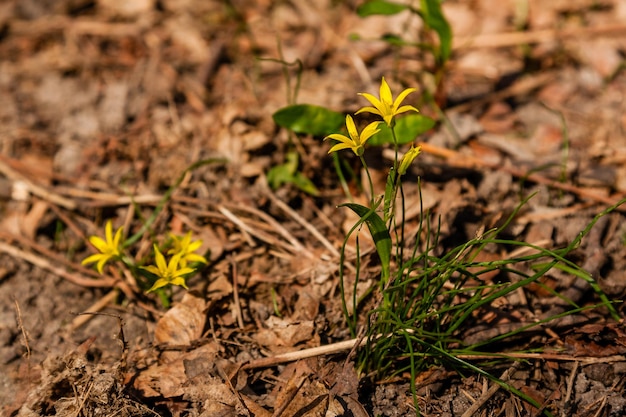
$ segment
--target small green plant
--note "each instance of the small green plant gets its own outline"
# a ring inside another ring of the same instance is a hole
[[[284,162],[273,166],[267,173],[267,179],[268,183],[272,189],[277,189],[285,184],[293,184],[301,190],[311,195],[316,196],[319,192],[311,180],[304,175],[300,170],[300,155],[297,150],[302,148],[301,142],[294,146],[299,139],[294,133],[298,133],[302,130],[298,126],[294,126],[290,128],[289,137],[288,149],[285,153]],[[298,59],[293,62],[288,62],[284,60],[280,40],[277,44],[280,59],[266,58],[259,59],[261,60],[279,63],[282,67],[286,86],[287,106],[302,109],[307,112],[310,109],[296,105],[297,98],[300,86],[302,70],[303,69],[302,62]],[[296,79],[294,85],[292,85],[292,77],[288,67],[296,67]],[[299,120],[307,120],[314,123],[316,119],[314,114],[309,114],[310,118],[302,118]],[[281,125],[277,120],[276,115],[273,116],[277,124]]]
[[[452,49],[452,30],[441,8],[441,0],[419,0],[419,7],[415,7],[410,3],[404,4],[383,0],[368,0],[358,7],[357,12],[361,17],[365,17],[375,15],[394,15],[407,10],[422,19],[425,25],[425,31],[426,37],[433,32],[438,36],[438,45],[429,40],[417,43],[407,41],[395,34],[387,35],[382,39],[391,44],[401,46],[413,46],[430,52],[434,58],[435,66],[432,71],[435,77],[435,85],[440,85],[444,72],[445,66],[451,55]]]
[[[105,228],[105,240],[96,235],[89,237],[89,242],[100,252],[89,256],[82,261],[83,265],[96,263],[96,268],[101,275],[107,262],[118,262],[135,274],[135,278],[142,277],[149,286],[146,292],[151,292],[170,285],[186,287],[185,277],[198,271],[195,266],[207,263],[206,257],[193,252],[200,248],[202,244],[201,240],[192,241],[190,232],[184,237],[172,236],[173,247],[166,252],[171,255],[168,262],[157,245],[153,245],[153,254],[155,265],[138,266],[133,259],[126,254],[121,240],[123,232],[122,226],[116,231],[114,237],[112,230],[112,220],[107,220]],[[187,266],[189,262],[193,262],[194,267]],[[140,273],[144,270],[148,273]]]
[[[359,133],[351,116],[346,117],[347,135],[334,132],[325,138],[336,141],[328,153],[349,149],[358,156],[369,179],[369,207],[353,203],[342,204],[358,214],[359,219],[346,235],[341,250],[339,274],[341,297],[344,314],[353,337],[360,333],[360,328],[366,326],[368,343],[359,356],[359,368],[363,371],[383,376],[410,373],[415,406],[419,410],[415,383],[418,371],[435,364],[447,365],[462,372],[476,372],[491,379],[536,407],[542,407],[536,401],[487,372],[481,366],[462,358],[483,354],[487,346],[562,316],[543,318],[537,322],[484,341],[466,345],[461,338],[463,326],[471,322],[478,311],[487,311],[493,303],[519,289],[537,281],[553,268],[565,271],[586,281],[601,299],[596,306],[579,306],[572,302],[569,314],[604,305],[615,320],[621,319],[612,304],[591,276],[566,257],[574,250],[599,218],[618,207],[623,201],[600,214],[565,248],[551,250],[499,237],[518,211],[513,213],[504,224],[440,255],[438,228],[433,228],[427,213],[420,214],[418,231],[412,236],[406,236],[403,184],[401,179],[420,152],[420,146],[413,146],[400,157],[400,144],[407,141],[397,136],[396,129],[402,119],[396,120],[399,113],[418,113],[416,107],[401,104],[414,89],[405,89],[394,99],[388,84],[383,77],[378,97],[365,93],[360,94],[372,104],[362,108],[355,114],[369,112],[383,119],[369,124]],[[376,195],[364,154],[366,147],[380,131],[379,126],[389,128],[396,156],[388,173],[384,194]],[[378,284],[359,295],[358,288],[361,265],[358,234],[363,225],[367,226],[374,242],[380,265]],[[526,248],[529,254],[499,261],[479,262],[476,257],[488,245],[502,245]],[[349,238],[356,233],[355,274],[351,291],[346,288],[347,278],[344,273]],[[498,270],[510,278],[501,282],[492,282],[481,277]],[[364,315],[360,307],[367,298],[378,306]],[[520,203],[518,210],[526,203],[526,199]],[[543,413],[551,415],[547,409]]]
[[[147,292],[156,292],[165,306],[169,306],[169,297],[163,291],[166,287],[181,286],[187,289],[186,278],[198,272],[201,266],[208,263],[206,256],[196,253],[204,243],[200,240],[193,240],[191,231],[180,237],[170,232],[169,237],[160,245],[153,243],[153,253],[149,257],[138,262],[128,254],[128,249],[150,230],[158,216],[176,188],[180,185],[188,172],[203,165],[225,161],[218,159],[209,159],[194,163],[183,172],[178,179],[166,192],[150,217],[145,220],[141,228],[133,235],[125,239],[123,227],[119,228],[113,233],[113,223],[110,219],[105,223],[104,238],[97,235],[90,236],[88,240],[98,253],[92,254],[81,261],[83,265],[95,264],[96,270],[102,274],[107,263],[114,263],[112,267],[125,269],[131,273],[141,288]],[[145,263],[151,259],[154,263]]]

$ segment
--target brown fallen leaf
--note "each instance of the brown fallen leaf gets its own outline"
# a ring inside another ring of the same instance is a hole
[[[206,321],[206,302],[203,298],[196,295],[191,292],[187,292],[184,296],[180,303],[173,306],[157,323],[155,331],[155,340],[158,344],[182,346],[189,346],[194,341],[201,338]],[[163,362],[168,362],[180,355],[180,352],[164,352],[162,359]]]

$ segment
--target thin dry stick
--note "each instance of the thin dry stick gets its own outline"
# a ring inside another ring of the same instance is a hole
[[[98,280],[85,278],[76,274],[69,273],[63,269],[52,265],[48,260],[32,253],[26,252],[0,241],[0,251],[24,260],[34,265],[51,272],[75,284],[86,287],[98,287],[103,288],[115,286],[115,280],[108,277],[100,277]]]
[[[509,87],[490,94],[482,98],[474,100],[448,108],[446,111],[448,112],[452,111],[460,113],[464,113],[482,105],[499,101],[512,97],[523,95],[529,92],[537,89],[551,82],[556,78],[556,74],[552,72],[546,72],[533,75],[530,75],[520,79]]]
[[[508,173],[515,177],[531,182],[548,186],[557,189],[573,193],[583,198],[587,198],[595,201],[610,205],[616,204],[623,196],[611,197],[607,197],[591,190],[560,182],[547,178],[536,173],[529,173],[523,170],[512,167],[504,167],[499,164],[490,163],[469,155],[462,155],[455,151],[448,149],[421,142],[422,151],[448,159],[451,165],[460,167],[475,166],[488,168]],[[616,210],[624,210],[625,208],[619,208]]]
[[[247,211],[261,218],[267,222],[272,228],[280,234],[296,248],[301,251],[305,253],[309,257],[313,258],[313,254],[309,251],[290,233],[277,221],[266,213],[252,207],[242,206],[237,208],[242,210]]]
[[[494,383],[492,387],[484,394],[478,399],[463,413],[462,417],[471,417],[475,415],[478,411],[501,387],[498,383]],[[519,363],[517,361],[498,378],[502,381],[509,379],[509,375],[517,368]]]
[[[107,204],[116,205],[127,205],[134,202],[149,203],[157,203],[162,199],[162,195],[151,194],[132,196],[124,195],[108,192],[95,191],[60,185],[54,188],[59,194],[76,198],[100,201]]]
[[[578,371],[579,363],[575,361],[574,366],[571,372],[570,379],[569,377],[566,391],[566,395],[563,401],[562,413],[562,417],[567,417],[567,411],[569,407],[566,407],[566,405],[570,400],[573,391],[573,387],[576,377]]]
[[[50,205],[49,207],[54,213],[63,223],[65,225],[77,236],[82,240],[86,241],[87,239],[82,230],[77,225],[72,218],[72,217],[65,214],[64,211],[55,205]]]
[[[569,215],[578,213],[587,208],[594,206],[596,202],[582,202],[584,203],[575,204],[569,207],[551,209],[549,210],[544,210],[540,212],[531,212],[515,218],[515,223],[519,225],[524,225],[528,223],[554,219],[563,218]]]
[[[0,172],[13,181],[20,181],[25,184],[29,191],[33,194],[48,202],[61,206],[69,210],[74,210],[77,206],[75,202],[46,189],[42,186],[36,184],[23,175],[12,168],[6,163],[5,158],[0,155]]]
[[[346,341],[331,344],[297,351],[284,353],[269,357],[254,360],[242,366],[242,369],[250,369],[274,366],[281,363],[289,362],[312,357],[335,354],[353,349],[358,340],[359,339],[351,339]],[[365,344],[367,340],[363,339],[360,344]]]
[[[599,417],[606,406],[607,399],[607,395],[604,395],[600,406],[594,415],[594,417]]]
[[[274,203],[297,222],[301,225],[307,230],[317,239],[336,257],[340,256],[339,252],[317,229],[297,213],[281,200],[277,198],[274,194],[270,192],[266,192],[266,194],[272,201]]]
[[[608,25],[590,27],[584,27],[560,30],[550,29],[525,32],[512,32],[489,34],[483,34],[471,37],[455,37],[453,44],[453,49],[484,48],[496,48],[554,41],[557,40],[564,40],[569,38],[588,39],[592,37],[612,35],[613,36],[622,36],[626,35],[626,25],[620,24]]]
[[[244,324],[240,302],[238,290],[238,281],[237,264],[235,260],[231,258],[231,262],[233,285],[233,296],[235,308],[235,313],[237,320],[239,328],[242,329],[244,328]]]
[[[280,240],[269,234],[253,228],[251,227],[242,220],[236,216],[225,207],[223,206],[218,206],[218,210],[226,217],[238,226],[247,238],[249,244],[254,247],[256,245],[250,236],[254,236],[264,241],[270,245],[277,246],[287,250],[292,253],[297,254],[299,251],[289,244]]]
[[[114,23],[104,22],[92,19],[81,19],[70,18],[63,16],[52,16],[45,19],[29,20],[16,20],[12,21],[11,31],[15,34],[36,36],[43,35],[53,32],[60,32],[67,31],[77,35],[85,34],[90,35],[113,37],[134,37],[139,36],[141,30],[139,25],[127,23]]]
[[[114,301],[118,294],[118,290],[113,290],[100,299],[85,310],[84,313],[91,313],[98,312],[102,310],[112,302]],[[90,320],[94,317],[94,315],[88,314],[82,314],[75,317],[72,322],[70,326],[70,330],[73,331],[80,327]]]
[[[33,251],[42,255],[47,259],[52,261],[60,266],[62,265],[66,266],[66,268],[75,270],[83,275],[89,276],[99,280],[102,276],[94,270],[83,267],[83,266],[70,261],[64,257],[36,242],[23,236],[0,232],[0,240],[4,240],[8,242],[16,241]]]
[[[276,408],[272,414],[272,417],[280,417],[286,410],[293,401],[296,395],[300,390],[306,381],[308,377],[308,373],[302,373],[298,372],[291,378],[298,378],[297,383],[293,384],[293,388],[287,391],[284,399],[280,405]]]
[[[27,360],[30,360],[30,357],[31,353],[29,344],[28,340],[28,336],[23,323],[20,309],[19,304],[16,298],[13,298],[15,306],[16,312],[16,316],[18,327],[20,330],[22,334],[23,339],[23,343],[26,349],[27,353]]]
[[[229,220],[232,222],[239,228],[248,244],[252,247],[256,247],[256,244],[250,235],[254,235],[254,231],[253,231],[241,220],[226,208],[222,206],[218,206],[218,210],[222,214]]]

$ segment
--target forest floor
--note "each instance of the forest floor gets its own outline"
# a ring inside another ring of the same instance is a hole
[[[367,103],[359,92],[377,93],[383,75],[395,94],[410,86],[418,89],[405,100],[438,123],[414,141],[424,145],[404,184],[408,216],[405,226],[412,231],[419,222],[419,208],[439,225],[439,254],[493,227],[513,213],[524,197],[534,194],[506,228],[506,238],[550,249],[566,247],[601,212],[626,196],[626,2],[618,0],[539,1],[447,0],[442,7],[454,33],[452,54],[435,94],[432,55],[415,43],[437,43],[414,13],[359,18],[356,1],[306,0],[140,0],[132,2],[113,0],[6,0],[0,8],[0,416],[298,416],[313,415],[396,416],[417,415],[407,371],[386,379],[357,373],[339,292],[339,250],[355,218],[338,205],[347,201],[322,136],[293,135],[275,124],[271,116],[293,99],[350,115]],[[414,376],[421,416],[528,416],[547,412],[560,416],[626,416],[626,330],[603,307],[584,310],[489,347],[492,353],[532,352],[516,361],[480,362],[481,367],[543,405],[539,410],[479,373],[459,372],[437,360]],[[138,261],[171,232],[200,239],[209,264],[188,280],[189,291],[174,286],[168,308],[156,294],[143,292],[130,274],[107,264],[102,275],[80,262],[94,251],[86,238],[102,234],[107,219],[130,236],[156,211],[155,221],[130,252]],[[480,311],[454,337],[465,342],[497,338],[504,329],[543,319],[563,295],[579,306],[599,304],[598,291],[566,271],[555,271]],[[622,316],[626,285],[626,224],[621,206],[600,219],[568,258],[589,272]],[[270,188],[266,175],[296,150],[299,170],[318,190],[311,195],[290,183]],[[366,150],[375,190],[383,190],[392,151],[371,146]],[[359,284],[373,286],[380,270],[372,243],[363,232]],[[514,256],[512,246],[489,245],[478,259],[487,262]],[[224,159],[183,173],[192,164],[209,158]],[[408,42],[398,46],[380,39],[391,33]],[[358,161],[349,150],[339,154],[358,171]],[[347,186],[360,202],[366,201],[352,178]],[[182,181],[166,201],[163,197],[182,175]],[[326,346],[337,348],[327,353],[309,349]],[[347,267],[344,278],[354,280],[354,270]],[[284,67],[277,60],[303,63]],[[493,280],[510,279],[503,270]],[[364,305],[374,307],[376,292]],[[305,351],[300,357],[279,355]]]

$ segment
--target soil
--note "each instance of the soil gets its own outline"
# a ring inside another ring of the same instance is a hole
[[[437,44],[437,39],[414,14],[358,17],[358,1],[66,0],[56,1],[8,0],[0,4],[0,394],[0,416],[296,416],[313,415],[404,416],[417,414],[408,371],[384,378],[357,370],[339,293],[339,249],[354,220],[340,204],[347,201],[323,137],[296,136],[273,123],[272,114],[296,100],[348,114],[367,104],[358,92],[377,93],[383,75],[395,94],[407,87],[419,88],[406,100],[438,123],[417,139],[423,150],[405,179],[408,230],[417,230],[420,204],[440,226],[439,254],[499,225],[518,208],[522,198],[532,195],[505,230],[506,238],[550,249],[566,247],[603,211],[626,196],[626,3],[619,0],[536,1],[448,0],[442,8],[454,31],[452,56],[437,87],[433,54],[415,44]],[[490,346],[490,353],[528,352],[517,360],[479,362],[483,368],[543,406],[540,410],[484,376],[436,362],[414,374],[419,414],[426,416],[625,416],[626,330],[602,305],[572,314]],[[131,237],[156,212],[152,226],[131,249],[136,260],[148,256],[153,241],[162,242],[170,232],[201,239],[209,264],[187,281],[188,289],[172,288],[170,305],[154,293],[143,292],[132,276],[108,265],[102,275],[80,262],[94,252],[86,238],[102,234],[107,219]],[[541,281],[477,315],[456,337],[465,344],[491,339],[510,329],[570,310],[563,297],[582,307],[600,304],[599,291],[567,271],[550,271]],[[626,225],[622,206],[600,218],[569,258],[589,273],[623,318],[626,289]],[[272,189],[266,175],[295,151],[299,155],[298,170],[318,189],[313,196],[289,182]],[[369,147],[366,154],[376,190],[383,190],[393,150]],[[381,273],[373,246],[364,232],[360,278],[365,289]],[[514,256],[514,247],[491,245],[480,255],[485,262]],[[354,178],[347,185],[359,203],[367,201]],[[341,157],[358,172],[358,160],[345,150]],[[403,37],[405,46],[381,40],[389,34]],[[376,295],[365,301],[364,310],[375,307]],[[168,200],[162,200],[178,179],[182,180]],[[212,160],[185,173],[194,162]],[[340,346],[326,353],[310,349]]]

